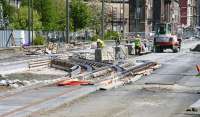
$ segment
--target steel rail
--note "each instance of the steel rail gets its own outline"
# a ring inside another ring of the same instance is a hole
[[[113,65],[107,64],[104,67],[100,67],[100,68],[88,73],[80,74],[74,77],[78,77],[82,78],[85,77],[87,81],[88,80],[92,80],[97,82],[95,82],[97,89],[97,90],[101,88],[100,85],[103,85],[102,82],[113,79],[121,81],[127,77],[131,75],[135,76],[137,73],[148,69],[153,67],[157,65],[157,63],[153,62],[145,62],[144,64],[136,66],[131,67],[126,63],[118,65]],[[40,105],[49,101],[50,100],[56,99],[56,98],[61,96],[69,92],[69,90],[67,91],[61,92],[58,94],[54,94],[50,96],[45,98],[46,99],[37,100],[34,102],[25,104],[25,105],[21,107],[10,111],[5,113],[2,115],[1,116],[5,117],[19,112],[23,112],[26,108],[30,108],[35,106]],[[2,101],[7,98],[12,97],[20,93],[16,93],[16,94],[11,95],[7,97],[0,99],[0,101]],[[27,92],[30,92],[35,90],[33,89],[31,90],[27,90]],[[89,62],[87,61],[89,60],[84,60],[82,61]],[[89,61],[91,63],[94,61]],[[76,90],[72,90],[70,91],[74,91]],[[105,63],[103,63],[104,65],[105,65]],[[23,93],[25,92],[20,92]],[[95,61],[94,63],[96,63]]]

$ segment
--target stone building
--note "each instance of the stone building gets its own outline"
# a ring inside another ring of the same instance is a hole
[[[196,27],[197,25],[197,0],[188,0],[188,12],[187,10],[188,16],[187,25],[191,27]]]
[[[187,25],[187,15],[188,15],[187,11],[188,7],[187,9],[187,4],[188,0],[180,0],[180,4],[181,12],[180,10],[181,14],[181,20],[180,21],[182,25]]]
[[[107,9],[108,14],[110,14],[110,18],[107,21],[108,24],[107,29],[115,31],[122,32],[123,30],[123,24],[125,25],[124,32],[129,32],[129,11],[128,13],[129,9],[129,5],[127,1],[128,0],[125,0],[124,9],[123,8],[123,0],[114,1],[114,0],[109,3],[106,3]],[[124,14],[124,21],[123,18],[123,12]]]
[[[129,31],[132,32],[148,32],[152,30],[152,23],[153,7],[153,0],[129,0],[129,16],[130,14],[129,21]]]
[[[199,21],[198,22],[199,18],[199,7],[200,1],[198,0],[180,0],[181,16],[181,23],[183,27],[195,27],[197,26]]]
[[[155,28],[157,23],[161,23],[166,22],[164,23],[169,23],[173,24],[173,27],[176,28],[180,23],[180,14],[179,1],[177,0],[130,0],[129,3],[130,7],[129,8],[129,13],[130,17],[129,26],[130,32],[149,32],[156,29]]]
[[[197,0],[197,25],[200,26],[200,0]]]
[[[171,23],[175,31],[176,29],[180,24],[180,12],[179,1],[177,0],[154,0],[153,5],[153,20],[152,18],[153,26],[153,30],[155,30],[157,22],[158,23]]]

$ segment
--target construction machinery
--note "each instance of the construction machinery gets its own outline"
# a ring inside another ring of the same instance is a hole
[[[156,34],[154,38],[154,46],[155,52],[163,52],[163,50],[168,49],[172,49],[174,53],[176,53],[180,51],[181,45],[181,40],[183,39],[179,38],[178,37],[178,36],[174,34],[173,33],[177,32],[172,29],[172,25],[169,23],[159,23],[161,24],[157,24],[156,29]]]

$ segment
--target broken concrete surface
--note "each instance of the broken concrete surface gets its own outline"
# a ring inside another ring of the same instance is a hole
[[[44,69],[39,69],[27,71],[11,74],[5,75],[1,77],[0,78],[0,89],[4,89],[9,90],[23,87],[35,85],[41,83],[45,84],[52,83],[61,78],[67,75],[68,75],[68,73],[64,71],[58,70],[51,68],[42,68]],[[0,90],[0,92],[3,91],[5,90]]]
[[[195,65],[199,63],[199,54],[188,53],[188,50],[193,46],[190,44],[183,45],[183,50],[179,53],[173,54],[175,53],[155,53],[143,56],[137,57],[137,59],[152,60],[161,62],[163,66],[162,68],[154,72],[154,74],[150,76],[144,78],[131,85],[130,85],[116,89],[103,92],[97,92],[90,95],[71,104],[66,104],[59,108],[45,112],[41,112],[37,114],[32,116],[53,117],[65,117],[63,116],[72,117],[133,117],[191,117],[195,117],[192,115],[188,116],[184,114],[185,110],[194,102],[199,99],[199,94],[196,93],[196,89],[194,92],[194,87],[200,86],[197,78],[193,78],[196,74]],[[160,84],[162,86],[149,86],[147,87],[145,83]],[[135,89],[135,85],[146,86],[142,89]],[[166,86],[166,84],[177,84],[180,86],[174,85],[176,86],[170,87]],[[177,90],[181,90],[178,93]]]

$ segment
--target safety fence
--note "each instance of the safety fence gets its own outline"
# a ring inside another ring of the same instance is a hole
[[[12,41],[8,41],[11,39],[12,30],[0,30],[0,48],[3,48],[8,47],[12,45],[11,42]]]
[[[7,48],[13,46],[19,46],[25,43],[30,43],[28,42],[29,36],[29,35],[28,31],[24,30],[11,30],[7,29],[9,30],[0,30],[0,48]],[[32,37],[30,37],[30,40],[32,40]]]

